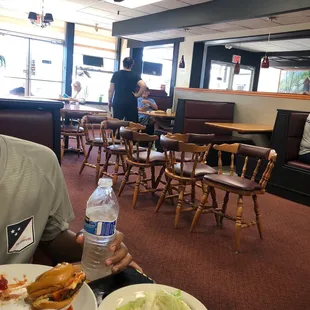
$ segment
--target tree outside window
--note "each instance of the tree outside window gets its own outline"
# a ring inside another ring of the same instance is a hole
[[[284,93],[299,93],[309,92],[310,70],[282,70],[281,73],[279,88],[279,92]]]

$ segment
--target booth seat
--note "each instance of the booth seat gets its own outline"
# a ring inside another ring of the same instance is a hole
[[[310,181],[310,166],[298,160],[298,156],[300,144],[303,134],[304,127],[307,117],[310,112],[304,112],[288,110],[278,110],[278,111],[271,142],[271,147],[277,151],[278,155],[276,164],[270,182],[269,191],[280,196],[303,204],[310,205],[310,191],[309,187]]]

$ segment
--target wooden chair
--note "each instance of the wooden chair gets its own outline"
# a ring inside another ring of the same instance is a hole
[[[152,150],[153,144],[158,138],[157,136],[143,133],[139,133],[129,128],[122,127],[120,130],[120,134],[124,141],[127,153],[126,163],[127,161],[127,169],[119,190],[118,195],[120,197],[126,184],[135,184],[132,206],[135,208],[138,199],[139,193],[149,192],[154,193],[160,190],[158,187],[165,168],[165,158],[163,153],[157,152]],[[135,182],[129,182],[129,177],[133,167],[138,168],[138,174]],[[141,152],[140,143],[147,142],[149,143],[146,151],[143,147]],[[145,170],[149,168],[151,169],[151,178],[147,178]],[[157,177],[155,175],[155,167],[157,166],[162,167]],[[144,186],[145,190],[140,192],[141,185]],[[151,187],[147,184],[151,180]]]
[[[122,140],[117,139],[119,136],[119,131],[121,127],[127,127],[131,129],[140,131],[145,129],[145,126],[137,123],[115,119],[110,119],[102,122],[101,126],[101,130],[103,139],[103,143],[106,154],[106,160],[99,177],[105,175],[113,179],[113,186],[115,186],[117,182],[119,175],[124,175],[126,171],[126,164],[125,160],[127,153],[126,148]],[[114,173],[112,174],[108,172],[108,167],[112,165],[114,166]],[[110,163],[111,155],[115,155],[115,163]],[[122,167],[124,173],[120,173],[119,170],[120,164]]]
[[[206,189],[202,180],[205,174],[217,174],[216,170],[206,164],[206,159],[211,146],[211,143],[214,138],[213,134],[208,135],[192,134],[180,134],[170,135],[164,136],[163,134],[159,139],[164,150],[166,162],[165,177],[166,175],[166,185],[162,193],[156,207],[156,212],[158,212],[165,199],[170,198],[178,197],[178,201],[174,223],[174,227],[177,228],[179,221],[181,212],[194,211],[197,207],[194,200],[196,200],[195,193],[196,182],[200,181],[204,193]],[[190,208],[183,208],[184,196],[188,195],[191,195]],[[186,185],[191,185],[191,192],[185,193]],[[172,188],[176,188],[179,194],[172,194]],[[176,153],[180,154],[180,159],[176,159]],[[172,185],[171,181],[177,181],[177,183]],[[169,196],[166,195],[169,190]],[[205,212],[211,212],[206,209]],[[188,157],[186,160],[186,153]]]
[[[232,144],[213,145],[214,149],[218,151],[218,175],[208,175],[204,176],[204,182],[207,184],[208,190],[203,196],[201,202],[193,220],[192,229],[194,228],[198,220],[206,202],[209,193],[211,193],[212,201],[215,211],[218,226],[222,226],[224,217],[235,222],[235,251],[239,252],[240,247],[241,229],[247,228],[256,225],[261,239],[262,237],[262,227],[260,211],[257,199],[257,195],[264,194],[267,183],[269,179],[276,160],[277,155],[274,149],[236,143]],[[254,204],[254,212],[257,219],[247,223],[243,221],[243,196],[251,196]],[[226,211],[230,193],[238,194],[237,207],[237,213],[236,218],[225,213]],[[231,158],[230,171],[229,175],[223,175],[222,158],[222,152],[227,152],[231,153]],[[245,157],[241,176],[234,175],[234,161],[237,154]],[[223,190],[226,192],[223,203],[221,208],[217,208],[218,204],[216,199],[215,188]],[[250,158],[254,159],[256,163],[251,179],[244,178],[247,171],[247,165]],[[263,160],[268,161],[267,165],[263,172],[259,182],[255,182]]]
[[[86,151],[85,144],[83,138],[85,135],[84,129],[81,125],[81,121],[82,117],[86,114],[80,112],[68,111],[61,110],[61,133],[62,137],[61,146],[61,159],[62,159],[66,150],[69,150],[69,146],[66,146],[65,140],[69,140],[70,136],[75,138],[77,143],[77,147],[75,149],[71,148],[72,150],[77,152],[79,157],[80,156],[81,148],[82,146],[82,151],[85,157],[86,155]]]
[[[85,157],[79,172],[80,175],[86,166],[96,169],[96,177],[95,181],[98,183],[100,171],[101,162],[102,148],[104,148],[104,143],[101,130],[100,131],[101,123],[107,119],[107,116],[99,115],[85,115],[82,120],[82,124],[85,133],[86,143],[89,147],[88,151]],[[98,147],[98,151],[97,160],[96,164],[93,164],[88,161],[93,147]]]

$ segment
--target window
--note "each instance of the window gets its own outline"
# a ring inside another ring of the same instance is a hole
[[[281,70],[280,79],[279,90],[277,91],[284,93],[295,93],[300,94],[304,92],[309,92],[309,83],[308,83],[310,76],[310,71],[309,69],[307,70]]]
[[[142,74],[142,78],[150,89],[160,89],[164,88],[169,97],[170,94],[170,90],[172,71],[173,54],[174,46],[173,44],[145,47],[143,51],[143,61],[162,64],[163,68],[161,76],[155,76],[146,74]]]
[[[1,87],[1,94],[6,96],[13,88],[24,87],[26,96],[31,95],[39,97],[52,98],[58,98],[62,91],[63,54],[63,41],[57,40],[44,40],[32,38],[28,38],[5,32],[3,36],[0,36],[1,55],[5,56],[6,62],[6,67],[3,71],[4,78],[3,83],[4,87]]]
[[[235,90],[244,91],[251,91],[253,86],[253,82],[255,70],[253,67],[246,66],[240,65],[240,72],[238,75],[234,74],[234,68],[235,64],[216,61],[211,61],[211,65],[209,85],[209,89]]]
[[[73,80],[78,80],[81,82],[82,86],[87,88],[87,100],[98,102],[101,96],[103,102],[108,102],[108,91],[111,78],[116,66],[116,45],[117,43],[116,38],[112,37],[111,31],[108,30],[98,29],[98,32],[92,27],[77,24],[75,28],[74,62]],[[83,60],[83,55],[98,57],[103,58],[103,67],[84,65]]]

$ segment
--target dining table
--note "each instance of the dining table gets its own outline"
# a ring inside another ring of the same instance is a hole
[[[63,111],[67,113],[65,114],[70,114],[70,111],[75,112],[80,112],[81,116],[84,112],[86,114],[84,115],[96,113],[107,113],[107,111],[103,109],[95,108],[91,106],[78,104],[65,104],[62,110]]]
[[[164,112],[152,111],[144,111],[146,112],[139,111],[138,113],[143,115],[152,116],[154,118],[169,119],[174,120],[175,118],[175,113],[171,113],[169,114],[163,111]]]
[[[240,134],[258,134],[265,135],[270,142],[271,138],[273,130],[273,126],[271,125],[258,124],[248,123],[234,123],[214,122],[205,122],[205,125],[217,128],[231,130],[229,131],[234,131]]]

